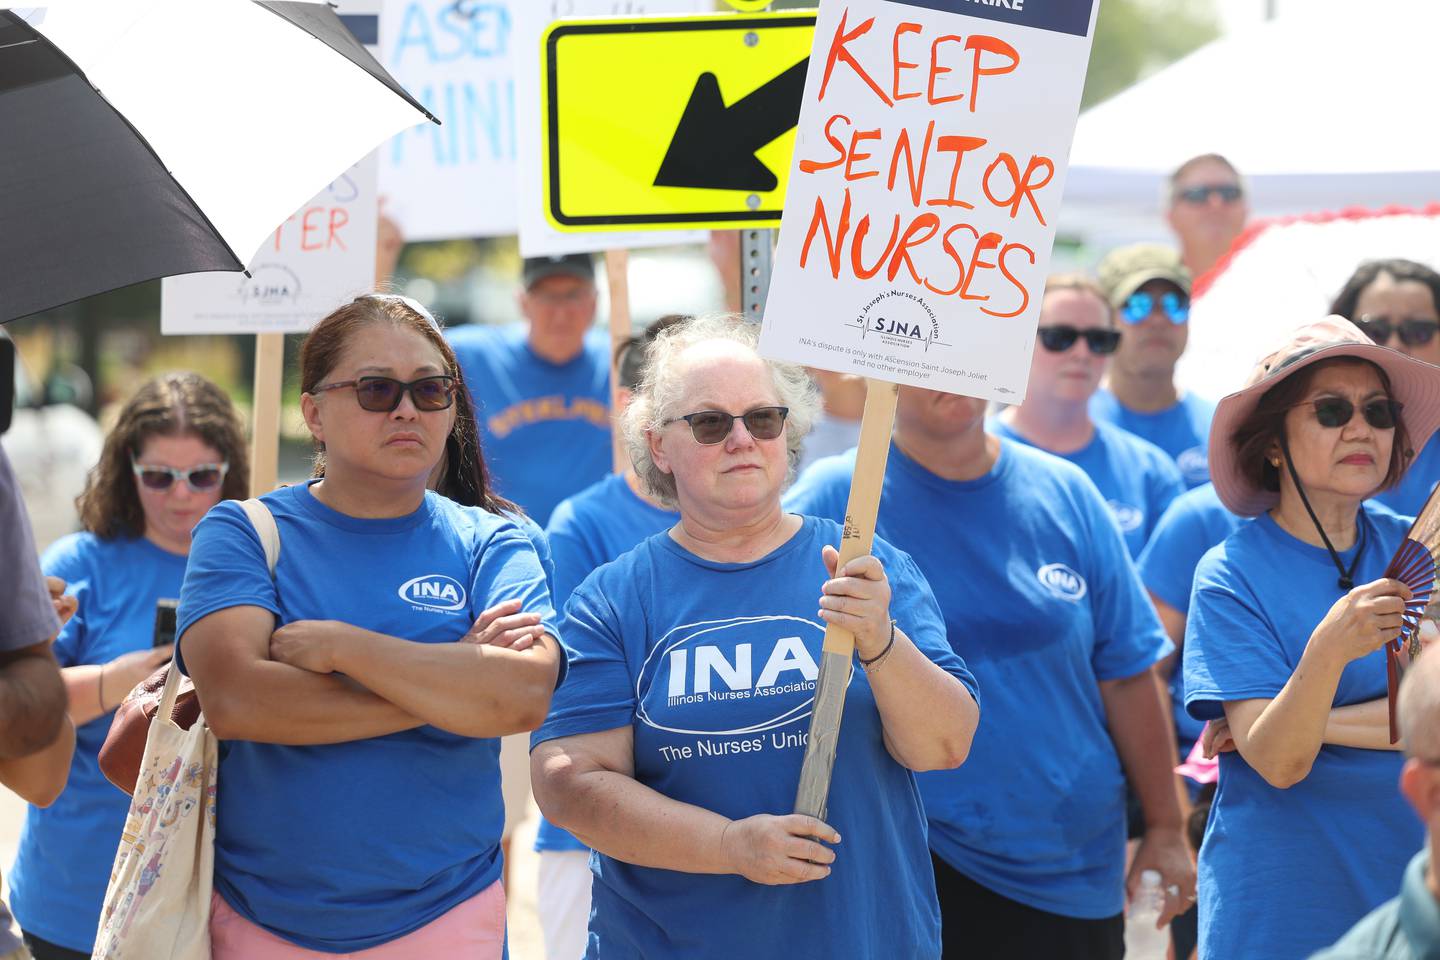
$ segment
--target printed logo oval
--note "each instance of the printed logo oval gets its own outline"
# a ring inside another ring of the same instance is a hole
[[[1208,457],[1206,449],[1200,445],[1182,451],[1176,458],[1177,464],[1187,484],[1196,485],[1209,481]]]
[[[1048,589],[1058,598],[1072,602],[1078,602],[1086,595],[1088,587],[1084,578],[1071,568],[1062,563],[1051,563],[1039,568],[1036,575],[1039,582]]]
[[[1144,512],[1140,508],[1114,500],[1109,500],[1107,505],[1122,531],[1126,533],[1133,532],[1142,526],[1144,518]]]
[[[450,577],[438,574],[430,574],[414,578],[404,583],[398,590],[398,594],[402,600],[415,605],[439,611],[459,611],[466,607],[466,589],[456,580]]]

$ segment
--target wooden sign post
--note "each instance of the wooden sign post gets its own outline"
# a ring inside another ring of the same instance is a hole
[[[605,252],[605,263],[609,297],[610,350],[611,364],[610,387],[612,434],[612,452],[614,472],[623,473],[631,462],[618,424],[621,409],[619,398],[619,346],[631,337],[631,322],[628,285],[628,273],[629,251],[624,249],[612,249]]]
[[[251,496],[259,496],[274,489],[278,480],[278,457],[283,375],[284,333],[257,334],[253,400],[251,458],[249,483]]]
[[[802,100],[772,281],[765,303],[760,347],[764,356],[868,378],[868,393],[840,551],[841,563],[869,552],[875,530],[899,384],[1014,403],[1024,396],[1054,229],[1098,5],[1095,1],[995,6],[960,0],[821,0]],[[847,687],[853,675],[853,638],[843,630],[826,628],[796,806],[797,812],[824,817]]]

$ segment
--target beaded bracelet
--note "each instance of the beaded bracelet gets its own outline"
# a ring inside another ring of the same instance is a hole
[[[868,671],[872,666],[876,666],[887,657],[894,645],[896,634],[896,620],[891,619],[890,624],[890,634],[889,641],[881,652],[874,657],[867,660],[862,657],[857,657],[862,667]]]

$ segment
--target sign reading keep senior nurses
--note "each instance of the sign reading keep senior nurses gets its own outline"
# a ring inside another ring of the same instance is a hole
[[[1090,0],[824,0],[819,12],[761,343],[764,354],[820,368],[1013,403],[1023,398],[1098,4]]]

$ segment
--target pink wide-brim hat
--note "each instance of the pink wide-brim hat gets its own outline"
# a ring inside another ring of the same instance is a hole
[[[1230,511],[1241,516],[1257,516],[1279,503],[1279,494],[1254,486],[1241,470],[1232,434],[1253,412],[1262,396],[1279,383],[1316,362],[1344,357],[1366,360],[1381,368],[1389,378],[1392,398],[1402,404],[1402,419],[1409,432],[1411,446],[1418,452],[1440,425],[1440,368],[1375,343],[1344,317],[1330,316],[1294,330],[1280,347],[1267,353],[1252,370],[1244,388],[1223,398],[1217,406],[1210,431],[1209,466],[1217,495]]]

